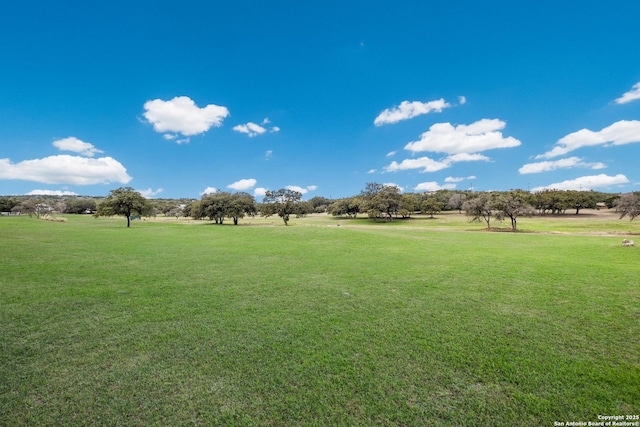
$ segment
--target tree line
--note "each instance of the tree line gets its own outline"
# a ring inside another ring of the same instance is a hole
[[[122,215],[126,217],[128,227],[133,216],[150,216],[159,215],[207,219],[221,225],[229,218],[236,226],[243,217],[259,215],[265,217],[278,215],[287,226],[292,216],[298,217],[313,213],[326,213],[337,217],[354,218],[365,216],[375,221],[389,221],[408,218],[418,213],[432,217],[442,211],[456,211],[467,214],[472,221],[484,222],[491,229],[491,221],[509,219],[513,231],[517,231],[517,219],[524,216],[578,214],[582,209],[615,208],[622,217],[633,219],[640,214],[640,192],[615,194],[592,191],[560,190],[545,190],[534,193],[520,189],[505,191],[479,192],[446,189],[423,193],[403,193],[398,187],[371,182],[357,195],[333,200],[322,197],[315,197],[303,202],[301,192],[285,189],[267,191],[261,202],[257,202],[253,196],[245,192],[230,193],[221,191],[204,195],[199,199],[147,199],[130,187],[122,187],[111,191],[106,198],[45,196],[26,196],[0,197],[0,212],[18,211],[37,215],[54,210],[63,213],[90,213],[100,216]]]

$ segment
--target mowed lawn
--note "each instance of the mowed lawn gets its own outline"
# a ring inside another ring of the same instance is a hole
[[[65,224],[20,217],[0,219],[0,425],[360,425],[551,426],[556,421],[597,421],[597,415],[640,414],[640,248],[622,248],[621,237],[609,236],[461,231],[464,227],[482,229],[481,224],[458,226],[456,231],[356,222],[352,223],[293,219],[289,228],[278,222],[236,226],[135,221],[128,230],[125,220],[70,216]]]

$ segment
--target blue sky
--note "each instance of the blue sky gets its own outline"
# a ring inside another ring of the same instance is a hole
[[[99,1],[12,1],[2,6],[0,27],[0,194],[70,194],[103,196],[116,187],[130,186],[153,198],[198,197],[207,190],[246,191],[260,198],[266,189],[294,188],[305,196],[343,197],[358,194],[367,182],[392,183],[409,193],[443,188],[489,190],[558,188],[623,192],[640,190],[640,60],[639,1],[332,1]]]

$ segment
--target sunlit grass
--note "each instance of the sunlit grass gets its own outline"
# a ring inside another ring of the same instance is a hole
[[[552,234],[574,228],[560,219],[522,219],[522,228],[545,233],[460,232],[484,228],[460,214],[447,214],[377,225],[367,220],[341,220],[322,215],[293,220],[287,228],[277,218],[241,220],[241,226],[217,226],[204,223],[135,221],[129,230],[122,218],[68,217],[68,223],[54,223],[25,218],[0,218],[0,360],[0,424],[215,425],[552,425],[555,420],[596,420],[597,414],[640,413],[640,298],[637,248],[622,248],[618,236]],[[637,223],[585,219],[579,231],[638,232]]]

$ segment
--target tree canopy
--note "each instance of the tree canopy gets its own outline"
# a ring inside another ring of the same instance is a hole
[[[519,190],[477,192],[449,188],[425,192],[405,192],[395,185],[369,182],[359,194],[335,200],[317,196],[303,202],[301,193],[287,189],[268,191],[263,204],[257,204],[253,196],[247,193],[218,192],[205,195],[199,200],[189,198],[175,199],[147,199],[129,187],[122,187],[111,191],[107,197],[67,195],[24,195],[0,197],[0,211],[37,215],[50,212],[73,214],[96,212],[96,216],[121,215],[126,217],[128,227],[134,215],[163,214],[167,216],[190,216],[196,219],[207,218],[221,225],[227,217],[237,225],[240,218],[254,215],[260,212],[261,216],[279,215],[287,226],[291,215],[301,216],[312,213],[325,213],[352,218],[364,213],[374,220],[391,220],[397,218],[409,218],[418,212],[432,216],[441,211],[453,210],[464,211],[476,221],[485,222],[490,229],[492,219],[501,220],[510,218],[512,230],[517,231],[517,219],[522,216],[580,214],[583,209],[616,208],[622,218],[627,217],[632,220],[640,214],[640,192],[622,194],[587,191],[550,189],[534,192]]]
[[[467,215],[472,217],[471,221],[477,221],[479,222],[484,221],[487,225],[487,229],[490,229],[490,222],[495,212],[494,201],[493,195],[489,193],[481,193],[476,196],[464,202],[463,208],[466,212]]]
[[[422,203],[420,207],[421,211],[426,214],[429,214],[432,219],[434,215],[439,212],[444,208],[445,204],[434,197],[427,197]]]
[[[621,219],[627,216],[632,220],[636,217],[640,215],[640,192],[634,192],[632,193],[623,194],[617,201],[616,204],[616,208],[621,215],[620,217]]]
[[[508,217],[511,221],[512,231],[517,231],[517,218],[521,216],[526,216],[531,215],[534,211],[533,207],[529,204],[528,199],[529,193],[522,190],[513,190],[507,193],[500,193],[494,201],[494,205],[496,209],[496,220],[502,220]]]
[[[299,206],[302,196],[300,192],[288,189],[281,189],[274,191],[267,191],[265,195],[261,209],[261,215],[267,217],[276,214],[281,217],[286,227],[291,215],[300,213]]]
[[[207,218],[213,221],[217,224],[223,224],[225,218],[232,218],[234,225],[238,225],[239,219],[243,218],[247,215],[255,215],[257,211],[254,197],[247,193],[243,192],[234,193],[222,192],[217,192],[204,195],[200,201],[193,202],[188,208],[188,213],[195,219]]]
[[[387,185],[375,183],[367,183],[365,189],[362,191],[360,196],[363,200],[364,209],[370,218],[375,219],[384,218],[388,220],[392,220],[394,215],[398,212],[401,201],[401,196],[400,189],[394,185]]]
[[[131,220],[131,216],[135,214],[140,215],[148,215],[152,212],[153,206],[141,194],[130,187],[121,187],[110,191],[109,195],[97,205],[96,216],[101,216],[124,215],[127,220],[127,227],[130,227]]]

